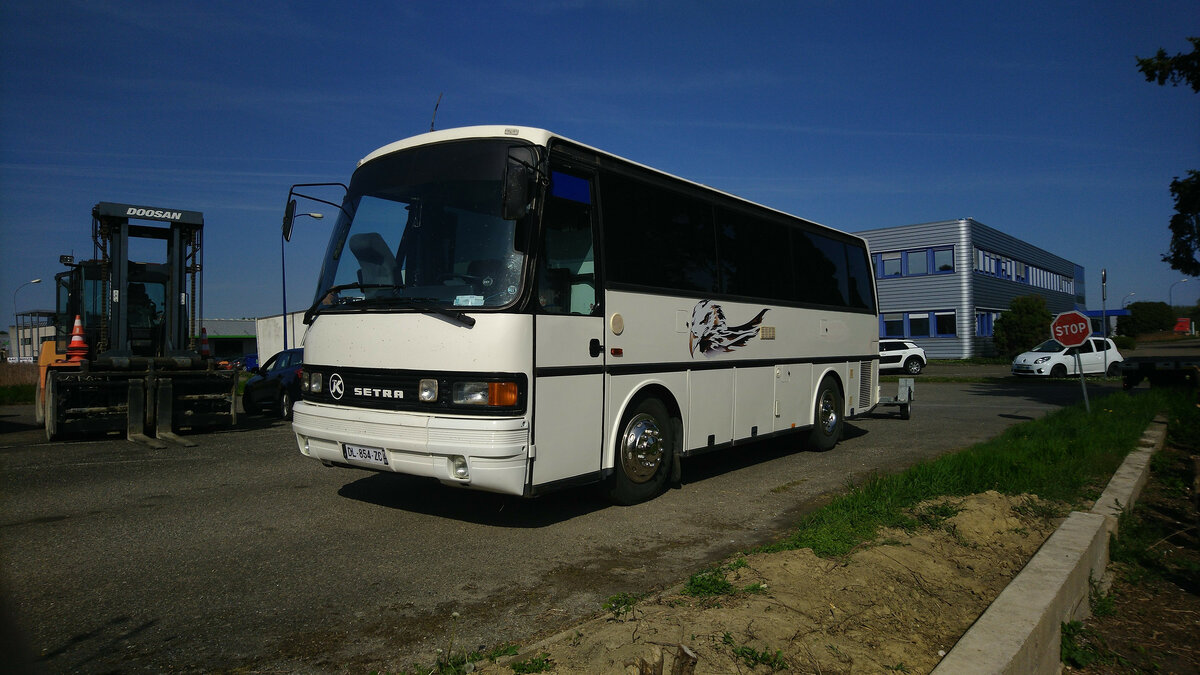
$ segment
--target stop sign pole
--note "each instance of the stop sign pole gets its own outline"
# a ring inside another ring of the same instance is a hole
[[[1051,337],[1065,347],[1080,347],[1091,335],[1091,324],[1089,319],[1079,311],[1072,310],[1055,316],[1051,324]],[[1090,414],[1090,404],[1088,400],[1087,391],[1078,348],[1075,352],[1076,369],[1080,379],[1086,411]]]

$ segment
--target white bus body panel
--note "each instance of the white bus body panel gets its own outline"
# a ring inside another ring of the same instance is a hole
[[[523,494],[527,480],[530,422],[529,413],[516,417],[488,417],[412,411],[375,410],[300,401],[294,408],[293,427],[301,453],[325,462],[356,465],[346,460],[342,450],[344,443],[385,450],[388,466],[360,465],[368,468],[435,478],[446,483],[511,494]],[[316,365],[439,372],[524,373],[532,382],[532,316],[483,312],[474,316],[477,322],[472,329],[435,314],[399,313],[327,314],[318,316],[305,335],[305,363]],[[450,467],[450,456],[466,456],[470,474],[467,480],[456,479]]]
[[[536,365],[539,372],[559,370],[557,374],[537,377],[533,385],[533,421],[536,426],[534,435],[536,455],[533,460],[533,482],[534,487],[591,474],[598,479],[603,456],[604,440],[604,380],[602,368],[604,361],[604,329],[602,317],[556,315],[538,315],[536,319]],[[600,343],[601,352],[593,356],[589,348],[593,339]],[[571,369],[587,371],[576,373]]]
[[[877,318],[871,314],[860,315],[723,300],[715,301],[724,314],[724,329],[736,328],[751,322],[763,309],[767,310],[744,344],[703,352],[696,343],[691,325],[699,299],[609,290],[605,296],[607,347],[622,354],[607,358],[608,376],[605,468],[612,468],[622,415],[639,391],[658,384],[670,392],[683,417],[683,454],[778,431],[812,426],[816,391],[823,377],[832,373],[842,387],[846,414],[862,414],[876,404],[877,374],[868,360],[866,373],[861,363],[877,352]],[[621,334],[612,330],[614,315],[620,315]],[[705,338],[703,326],[696,326],[696,333]],[[719,331],[723,326],[707,327]]]

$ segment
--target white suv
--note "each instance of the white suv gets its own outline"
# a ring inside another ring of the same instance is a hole
[[[1120,364],[1123,358],[1113,343],[1111,339],[1092,337],[1078,347],[1066,348],[1055,340],[1048,340],[1030,351],[1017,355],[1012,364],[1012,372],[1016,375],[1025,375],[1059,377],[1077,374],[1075,354],[1078,353],[1084,374],[1107,374],[1113,376],[1120,374]]]
[[[925,351],[922,348],[911,342],[902,340],[886,340],[880,340],[880,355],[879,364],[880,370],[902,369],[909,374],[915,375],[921,373],[927,362]]]

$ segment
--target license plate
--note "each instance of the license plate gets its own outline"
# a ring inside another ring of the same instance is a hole
[[[344,458],[350,461],[373,464],[387,467],[388,463],[385,451],[380,448],[368,447],[344,444],[343,449]]]

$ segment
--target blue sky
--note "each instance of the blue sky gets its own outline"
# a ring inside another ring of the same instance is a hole
[[[427,2],[162,2],[87,0],[8,0],[0,8],[0,324],[11,323],[14,290],[36,276],[47,281],[19,291],[18,309],[51,308],[59,254],[90,257],[90,207],[102,200],[203,211],[205,215],[205,316],[219,318],[264,316],[281,312],[279,221],[291,183],[347,180],[357,160],[380,145],[428,130],[439,93],[438,128],[488,123],[540,126],[654,167],[847,231],[970,217],[1086,266],[1089,307],[1100,307],[1099,270],[1108,269],[1110,308],[1126,300],[1166,300],[1172,283],[1184,278],[1159,260],[1169,246],[1170,180],[1200,166],[1200,94],[1147,83],[1136,69],[1135,56],[1191,51],[1185,37],[1200,34],[1200,11],[1194,1],[1133,3],[858,2],[561,1]],[[330,219],[301,219],[287,256],[289,310],[302,309],[311,298]],[[1176,304],[1197,302],[1200,278],[1173,287]]]

